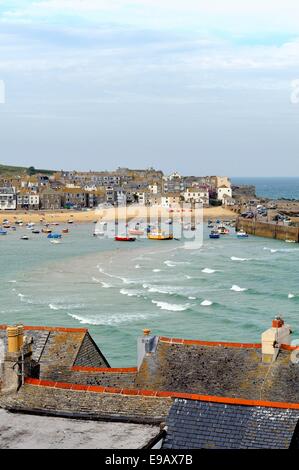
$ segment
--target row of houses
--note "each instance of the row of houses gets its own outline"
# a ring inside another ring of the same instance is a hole
[[[231,184],[227,177],[183,177],[176,172],[168,176],[153,169],[145,170],[137,170],[119,169],[108,176],[105,172],[97,173],[60,172],[50,176],[37,175],[4,180],[0,181],[0,210],[14,210],[18,209],[35,210],[55,210],[63,208],[92,208],[104,203],[121,206],[130,204],[151,205],[159,205],[166,208],[171,208],[183,202],[192,204],[201,203],[205,206],[209,205],[211,199],[217,199],[223,204],[229,205],[233,203]]]

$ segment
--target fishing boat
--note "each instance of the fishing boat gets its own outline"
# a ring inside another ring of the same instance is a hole
[[[158,231],[154,231],[156,232],[151,232],[147,234],[148,239],[155,240],[173,240],[173,235],[169,234],[164,233],[166,232]]]
[[[217,229],[219,234],[222,235],[226,235],[230,233],[229,229],[228,229],[224,226],[222,225],[217,227],[219,228]]]
[[[7,235],[7,231],[6,231],[2,229],[0,229],[0,235]]]
[[[137,239],[135,237],[125,236],[115,236],[115,241],[129,242],[133,242]]]
[[[212,239],[218,239],[220,238],[220,234],[219,234],[218,230],[212,230],[209,235],[209,238]]]
[[[242,229],[238,231],[237,234],[237,238],[248,238],[248,234]]]

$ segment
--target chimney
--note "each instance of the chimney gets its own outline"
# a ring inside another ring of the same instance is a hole
[[[269,363],[275,361],[278,355],[280,347],[283,344],[290,345],[290,340],[291,330],[289,325],[285,325],[284,320],[278,315],[272,322],[272,327],[267,330],[263,333],[261,337],[262,347],[262,359],[264,363]]]
[[[30,376],[32,365],[32,350],[31,348],[32,338],[24,338],[24,328],[22,324],[17,326],[8,326],[6,330],[7,338],[7,350],[4,357],[4,361],[1,365],[1,374],[2,379],[1,394],[7,394],[16,393],[23,383],[26,376]]]
[[[139,370],[142,364],[144,357],[151,354],[155,352],[157,345],[158,341],[158,337],[156,336],[151,335],[151,330],[149,329],[144,329],[143,332],[143,336],[138,338],[137,345],[137,364],[138,370]]]

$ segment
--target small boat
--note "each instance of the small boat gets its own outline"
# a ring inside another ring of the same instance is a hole
[[[223,226],[218,226],[218,233],[221,235],[226,235],[230,233],[229,228],[228,230],[225,226],[221,225]]]
[[[32,232],[34,234],[40,234],[40,231],[37,229],[33,229]]]
[[[10,224],[3,224],[3,228],[8,229],[11,227]]]
[[[248,238],[248,234],[242,229],[241,230],[237,232],[237,237],[240,238]]]
[[[62,237],[62,235],[58,233],[52,233],[48,234],[47,238],[52,239],[61,239]]]
[[[164,222],[167,224],[171,225],[173,222],[173,220],[172,219],[168,219]]]
[[[65,228],[67,229],[63,229],[62,232],[63,233],[69,233],[69,229]]]
[[[105,236],[105,232],[101,231],[95,231],[93,234],[94,237],[98,237],[97,236],[101,237]]]
[[[157,231],[155,232],[151,232],[147,234],[148,239],[155,240],[173,240],[173,235],[169,234],[165,234],[165,232]]]
[[[71,219],[70,219],[66,222],[69,224],[73,224],[75,222]]]
[[[213,223],[209,223],[208,226],[208,228],[213,228],[214,226],[214,224]]]
[[[212,239],[218,239],[220,238],[220,234],[219,234],[218,230],[212,230],[209,235],[209,238]]]
[[[2,229],[0,229],[0,235],[7,235],[7,231],[6,231]]]
[[[293,240],[286,239],[285,242],[288,243],[297,243],[295,242],[297,241]]]
[[[60,225],[59,224],[58,222],[53,222],[49,225],[56,226]]]
[[[129,242],[133,242],[137,239],[135,237],[125,236],[115,236],[115,241],[122,241]]]
[[[144,235],[144,231],[140,229],[130,229],[129,232],[130,235],[134,235],[139,236]]]
[[[52,239],[51,241],[50,239],[50,243],[55,244],[61,244],[61,241],[56,239]]]
[[[11,229],[12,231],[16,231],[16,227],[14,226],[12,226]]]
[[[50,234],[52,231],[52,230],[47,228],[43,228],[42,231],[42,233]]]
[[[20,238],[22,240],[29,240],[29,237],[25,235]]]

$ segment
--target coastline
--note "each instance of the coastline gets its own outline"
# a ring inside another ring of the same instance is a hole
[[[18,220],[22,220],[25,223],[33,222],[34,223],[67,223],[70,219],[75,223],[93,223],[102,220],[109,221],[114,220],[115,208],[106,208],[87,211],[57,210],[58,211],[26,211],[22,210],[12,211],[0,211],[0,223],[2,224],[5,219],[9,220],[12,225]],[[170,217],[169,211],[160,207],[128,206],[127,208],[119,208],[117,212],[119,220],[138,218],[146,219],[149,209],[152,217],[161,216],[162,220]],[[203,209],[203,219],[236,219],[237,214],[231,210],[221,207],[211,207]],[[179,212],[174,212],[174,217],[181,217]],[[199,211],[195,216],[200,216]],[[187,215],[190,217],[190,213]]]

